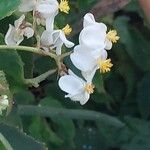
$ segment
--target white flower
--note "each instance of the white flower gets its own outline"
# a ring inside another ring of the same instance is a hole
[[[110,69],[112,66],[111,59],[107,59],[107,51],[105,50],[98,51],[100,50],[91,51],[80,45],[79,45],[74,48],[74,51],[70,56],[72,62],[75,66],[76,67],[83,72],[89,73],[96,69],[100,69],[100,72],[104,73],[110,71]]]
[[[54,20],[55,17],[58,13],[59,4],[58,4],[57,0],[22,0],[20,7],[19,5],[19,10],[20,12],[24,12],[24,13],[26,12],[35,11],[35,15],[37,23],[40,24],[45,24],[43,25],[47,24],[44,22],[48,21],[49,23],[49,19],[52,20]]]
[[[9,103],[7,95],[3,95],[1,96],[0,97],[0,115],[2,115],[2,111],[6,109],[9,105]]]
[[[49,48],[51,49],[55,49],[56,47],[56,53],[57,55],[61,55],[61,51],[63,44],[68,48],[70,48],[74,46],[74,43],[70,42],[72,41],[67,40],[67,39],[63,30],[53,30],[53,23],[52,21],[49,27],[49,29],[44,31],[41,37],[41,44],[43,48],[43,49],[48,50]]]
[[[94,17],[91,13],[87,13],[84,17],[83,27],[84,25],[84,27],[80,34],[79,39],[79,44],[91,49],[97,50],[97,49],[101,50],[102,49],[110,50],[112,47],[112,43],[118,42],[116,41],[119,40],[119,36],[118,38],[117,33],[115,30],[112,30],[107,33],[107,28],[105,24],[103,23],[99,23],[95,21]]]
[[[96,50],[97,49],[104,49],[105,47],[105,42],[106,32],[107,28],[105,24],[101,23],[99,23],[95,22],[94,16],[91,14],[89,13],[84,16],[84,21],[83,23],[84,27],[79,36],[79,44],[82,45],[87,48]]]
[[[79,101],[81,105],[83,105],[89,100],[90,96],[94,91],[94,85],[92,84],[92,80],[95,73],[94,71],[93,73],[89,75],[90,74],[82,74],[85,79],[84,81],[82,78],[81,78],[77,76],[70,70],[69,71],[69,75],[62,76],[59,80],[59,86],[64,92],[68,93],[65,97],[65,98],[69,97],[71,100],[75,101]]]
[[[50,20],[52,19],[53,20],[58,13],[60,8],[60,11],[67,13],[69,12],[70,8],[68,4],[68,1],[66,0],[61,0],[60,5],[57,0],[22,0],[21,5],[19,7],[19,11],[24,12],[26,12],[35,11],[35,15],[37,19],[38,24],[43,23],[43,21],[47,21],[50,22],[47,20],[51,19]]]
[[[22,15],[19,19],[14,22],[14,27],[13,25],[9,25],[9,28],[5,36],[5,42],[8,46],[9,45],[13,46],[18,45],[24,40],[24,36],[26,36],[28,38],[32,37],[34,35],[34,31],[31,27],[31,24],[27,22],[25,22],[25,15]]]

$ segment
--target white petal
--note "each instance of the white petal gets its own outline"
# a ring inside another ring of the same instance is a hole
[[[19,19],[14,22],[15,28],[19,28],[21,24],[22,24],[25,19],[25,15],[22,15]]]
[[[75,46],[73,51],[78,53],[83,52],[81,53],[86,52],[91,52],[93,49],[92,50],[88,48],[83,45],[79,45]]]
[[[105,47],[106,50],[110,50],[112,47],[112,42],[110,41],[106,38],[105,43],[106,44]]]
[[[103,49],[105,47],[105,43],[103,42],[105,42],[106,32],[103,30],[102,29],[100,25],[93,25],[89,26],[83,29],[80,34],[79,37],[79,42],[80,44],[85,46],[91,49]]]
[[[52,34],[54,49],[56,46],[56,54],[60,55],[61,54],[61,50],[64,43],[66,47],[70,48],[74,46],[74,43],[71,42],[67,40],[64,34],[61,30],[54,30]]]
[[[32,37],[34,34],[34,30],[30,27],[26,27],[24,30],[24,36],[26,36],[28,38]]]
[[[60,38],[67,48],[70,48],[74,46],[74,43],[70,42],[72,41],[67,40],[65,35],[62,30],[60,33]]]
[[[8,45],[13,46],[17,45],[16,41],[14,40],[15,28],[14,26],[10,25],[9,24],[9,28],[5,36],[5,43]]]
[[[35,0],[21,0],[21,3],[19,7],[19,11],[22,12],[28,12],[33,10],[35,6]]]
[[[41,45],[44,46],[49,46],[53,44],[53,42],[52,33],[48,31],[45,30],[42,34],[41,39]]]
[[[52,32],[54,28],[54,16],[50,16],[52,17],[46,19],[46,30],[50,32]]]
[[[88,99],[89,101],[90,95],[90,93],[89,95],[86,91],[84,94],[84,97],[80,100],[80,104],[83,105],[86,103],[87,103]]]
[[[62,88],[60,89],[67,93],[73,95],[79,94],[83,89],[84,87],[83,83],[78,79],[73,76],[69,75],[64,75],[66,76],[62,76],[59,80],[59,84],[58,82],[60,88]]]
[[[41,13],[41,14],[45,19],[49,18],[53,16],[56,16],[58,13],[59,4],[58,4],[57,0],[50,0],[44,1],[46,0],[42,0],[40,1],[39,1],[36,7],[36,10]]]
[[[78,79],[84,84],[85,84],[85,81],[81,78],[76,75],[72,70],[68,69],[68,74],[73,76]]]
[[[76,101],[80,102],[81,105],[83,105],[89,100],[90,96],[87,92],[83,91],[78,94],[76,95],[70,95],[64,96],[67,98],[68,96],[71,100],[76,102]]]
[[[13,26],[9,24],[9,28],[5,36],[5,43],[8,45],[16,45],[15,41],[14,43],[13,35],[15,31],[15,30],[14,26]]]
[[[95,23],[95,20],[93,14],[89,13],[87,13],[84,17],[84,19],[83,24],[84,28]]]
[[[86,72],[81,71],[83,72],[81,72],[83,77],[84,77],[84,78],[88,83],[92,83],[92,81],[97,69],[99,68],[95,67],[93,70]]]
[[[88,71],[93,70],[93,69],[96,65],[96,61],[94,59],[91,55],[90,52],[86,51],[88,52],[83,52],[79,51],[81,52],[73,52],[70,56],[70,58],[72,62],[75,66],[76,67],[80,70],[85,72]]]
[[[101,53],[100,57],[98,58],[102,60],[106,60],[108,55],[108,54],[106,50],[102,50]]]

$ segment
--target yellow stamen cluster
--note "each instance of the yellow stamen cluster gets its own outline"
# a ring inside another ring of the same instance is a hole
[[[60,5],[59,3],[59,7],[60,11],[68,14],[70,9],[70,8],[68,0],[61,0]]]
[[[107,39],[111,41],[112,43],[116,43],[119,39],[121,37],[117,36],[117,31],[115,30],[110,30],[107,34]]]
[[[85,89],[86,92],[90,94],[94,93],[94,88],[96,87],[92,84],[86,84]]]
[[[71,31],[72,33],[72,27],[71,29],[70,25],[67,24],[62,30],[65,34],[66,35],[70,35]]]
[[[111,59],[106,59],[108,60],[101,60],[97,63],[99,63],[100,71],[101,73],[105,73],[110,71],[112,66],[114,65],[111,63]]]

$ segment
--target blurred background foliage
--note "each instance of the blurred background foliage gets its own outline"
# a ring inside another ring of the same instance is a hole
[[[106,74],[101,75],[97,72],[94,82],[96,86],[96,91],[86,105],[82,106],[67,99],[64,99],[64,94],[59,88],[57,82],[57,73],[41,83],[38,88],[28,87],[23,84],[23,79],[35,77],[48,70],[56,67],[54,62],[48,58],[29,53],[0,50],[0,70],[3,70],[6,75],[7,82],[2,84],[9,84],[10,90],[6,93],[14,95],[12,111],[6,116],[1,117],[0,122],[0,140],[5,142],[0,142],[0,149],[3,150],[7,149],[12,150],[6,146],[8,141],[14,150],[42,150],[47,148],[50,150],[150,150],[150,62],[150,29],[137,0],[132,0],[124,7],[114,12],[108,11],[117,9],[121,0],[114,4],[111,0],[112,5],[107,5],[110,1],[103,0],[104,5],[103,9],[97,9],[97,21],[106,23],[110,29],[116,29],[120,37],[120,41],[113,48],[109,53],[112,59],[114,66],[111,72]],[[81,31],[81,25],[84,14],[94,9],[94,7],[99,5],[100,0],[70,0],[71,11],[69,15],[65,15],[61,12],[56,18],[56,28],[63,28],[68,22],[73,28],[73,33],[70,38],[74,42],[78,45],[78,32]],[[12,15],[0,20],[0,44],[4,44],[4,36],[8,29],[9,24],[13,24],[14,20],[20,15],[16,10]],[[19,0],[14,0],[14,4],[11,0],[0,0],[0,18],[9,14],[1,11],[5,6],[5,2],[12,4],[7,6],[8,11],[17,7]],[[69,68],[79,74],[68,57],[64,60],[64,64]],[[22,45],[35,45],[35,38],[23,41]],[[28,20],[32,20],[29,14]]]

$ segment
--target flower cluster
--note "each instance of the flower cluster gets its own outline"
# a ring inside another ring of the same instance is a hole
[[[92,80],[97,70],[99,69],[100,73],[105,73],[110,71],[113,65],[110,58],[108,58],[107,50],[109,50],[112,48],[112,44],[115,43],[119,40],[119,36],[117,36],[117,32],[115,30],[111,30],[107,33],[107,28],[105,24],[96,22],[93,15],[89,13],[85,15],[83,25],[83,29],[80,34],[79,37],[79,45],[75,46],[73,52],[70,56],[70,58],[75,67],[79,69],[80,70],[82,75],[85,80],[82,79],[77,76],[69,70],[69,75],[62,76],[59,80],[59,85],[61,89],[67,93],[69,94],[64,97],[69,97],[71,100],[75,101],[79,101],[81,105],[85,104],[89,99],[90,95],[94,92],[94,85],[92,84]]]
[[[70,48],[74,46],[75,45],[71,41],[67,40],[66,36],[69,35],[72,30],[70,26],[67,24],[62,30],[60,29],[54,29],[54,22],[55,18],[59,11],[68,14],[70,9],[68,2],[68,0],[60,0],[60,5],[57,0],[21,0],[21,3],[19,7],[19,11],[23,13],[25,13],[33,11],[33,24],[29,23],[30,22],[25,21],[25,15],[23,14],[19,19],[14,22],[14,26],[9,24],[9,28],[7,33],[5,37],[5,43],[8,45],[12,46],[19,45],[24,39],[24,37],[31,38],[34,34],[36,38],[37,37],[36,26],[39,25],[46,26],[45,31],[41,34],[43,35],[37,35],[40,36],[40,46],[44,51],[56,50],[56,54],[59,55],[61,54],[61,51],[63,44],[67,47]]]
[[[87,13],[84,17],[83,25],[83,29],[79,36],[79,44],[74,47],[73,53],[71,53],[70,58],[75,67],[81,71],[83,78],[81,78],[76,75],[70,70],[68,70],[68,74],[60,77],[59,82],[59,87],[68,94],[64,97],[68,97],[74,101],[79,101],[83,105],[89,100],[90,96],[94,91],[94,86],[92,82],[94,75],[98,69],[101,73],[105,73],[110,71],[113,65],[110,58],[108,58],[107,50],[111,50],[113,43],[115,43],[119,40],[119,36],[117,36],[117,32],[114,30],[107,31],[107,28],[105,24],[96,22],[93,15],[91,13]],[[57,0],[21,0],[21,3],[19,7],[19,11],[23,13],[33,12],[33,23],[31,24],[25,20],[25,13],[19,19],[14,22],[14,26],[10,25],[7,33],[5,36],[5,44],[12,46],[19,45],[24,39],[24,37],[29,38],[35,36],[37,40],[37,49],[46,51],[48,54],[55,52],[55,60],[58,66],[60,73],[62,57],[60,56],[62,52],[62,47],[64,44],[67,48],[71,48],[75,45],[65,37],[71,33],[72,29],[68,24],[62,29],[55,29],[54,24],[55,18],[59,11],[68,14],[70,9],[68,2],[68,0],[60,0],[59,4]],[[41,25],[45,27],[43,32],[39,33],[36,27]]]
[[[3,95],[1,96],[0,97],[0,115],[2,115],[2,111],[6,109],[9,105],[8,96],[7,95]]]

